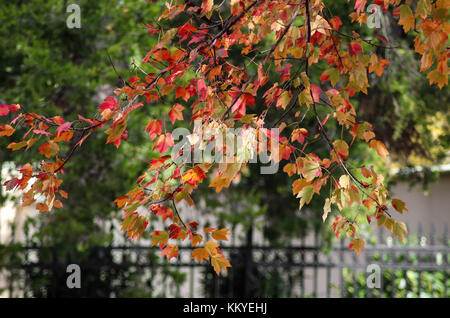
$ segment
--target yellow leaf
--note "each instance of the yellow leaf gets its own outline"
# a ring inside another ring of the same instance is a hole
[[[220,176],[214,180],[210,183],[209,187],[215,187],[216,189],[216,193],[219,193],[222,189],[223,187],[228,188],[231,182],[231,180],[230,178],[220,177]]]
[[[210,258],[208,251],[205,249],[207,248],[197,248],[193,250],[191,257],[191,259],[195,259],[194,258],[200,263],[203,259],[209,260],[209,256]]]
[[[218,254],[218,253],[217,249],[219,245],[215,242],[213,241],[209,241],[205,243],[205,248],[211,256]]]
[[[221,254],[217,254],[217,255],[211,257],[211,263],[214,268],[214,269],[218,276],[219,275],[221,270],[227,271],[227,267],[231,267],[231,265],[227,258]]]
[[[394,225],[393,229],[394,239],[396,236],[398,237],[400,241],[402,241],[404,237],[404,235],[408,233],[407,228],[405,223],[401,222],[396,222]]]
[[[326,221],[328,214],[331,210],[331,202],[329,198],[328,197],[325,201],[324,208],[324,212],[322,218],[324,223]]]

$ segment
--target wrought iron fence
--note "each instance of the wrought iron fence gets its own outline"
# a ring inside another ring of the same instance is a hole
[[[90,250],[86,258],[82,260],[73,259],[70,252],[59,256],[56,248],[25,246],[18,249],[21,255],[15,263],[3,264],[3,275],[0,281],[4,296],[45,297],[185,297],[448,297],[450,284],[448,279],[450,268],[448,261],[450,249],[446,228],[440,236],[433,230],[427,235],[423,235],[420,227],[415,238],[410,237],[404,246],[391,240],[381,230],[376,244],[368,244],[359,257],[348,249],[348,242],[344,238],[337,244],[328,247],[315,236],[313,244],[299,243],[280,248],[253,244],[251,231],[245,244],[238,246],[225,246],[221,249],[231,260],[233,266],[225,275],[217,276],[206,262],[199,264],[190,259],[191,247],[181,247],[177,261],[161,261],[155,250],[146,246],[116,246],[96,247]],[[66,286],[67,266],[72,263],[80,264],[82,285],[81,289],[70,289]],[[373,269],[380,269],[379,284],[373,288],[366,282],[370,275],[376,280],[377,276]]]

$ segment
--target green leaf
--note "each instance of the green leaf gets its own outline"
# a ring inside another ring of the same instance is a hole
[[[297,198],[301,198],[300,203],[299,210],[301,210],[305,203],[308,204],[309,204],[314,194],[314,187],[311,185],[305,187],[298,193]]]

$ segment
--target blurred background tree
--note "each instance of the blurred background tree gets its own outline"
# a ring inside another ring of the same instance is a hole
[[[157,4],[150,5],[144,1],[75,1],[81,8],[81,28],[69,29],[66,25],[68,1],[31,1],[2,2],[0,13],[1,26],[0,61],[0,98],[3,103],[18,103],[27,110],[53,116],[57,114],[74,120],[78,114],[90,115],[95,114],[98,106],[104,98],[111,95],[122,79],[127,80],[132,74],[130,65],[133,59],[140,60],[154,43],[152,37],[148,35],[146,25],[158,16],[161,6]],[[75,153],[73,163],[65,168],[64,186],[70,190],[71,195],[64,203],[64,207],[54,213],[30,218],[26,227],[30,236],[27,243],[47,247],[54,247],[55,256],[41,251],[40,259],[45,263],[56,257],[60,260],[79,260],[96,258],[98,262],[107,261],[110,255],[93,255],[90,247],[113,243],[113,232],[121,231],[110,221],[120,216],[112,201],[127,192],[141,173],[142,163],[151,157],[151,149],[142,130],[132,130],[128,138],[128,143],[118,149],[111,145],[104,146],[104,136],[100,134],[93,135],[84,143],[82,152]],[[0,164],[4,169],[7,162],[13,161],[18,164],[10,170],[16,169],[20,164],[37,158],[37,152],[27,152],[19,158],[6,149],[7,141],[3,137],[0,141]],[[82,296],[108,296],[109,292],[100,281],[99,275],[87,273]],[[40,291],[42,286],[52,286],[56,280],[65,285],[51,290],[52,295],[76,294],[78,290],[67,290],[64,278],[52,277],[40,277],[43,282],[35,284],[35,295],[43,295]],[[159,105],[143,110],[143,116],[132,118],[132,125],[145,126],[148,118],[159,115]],[[0,205],[7,198],[1,197]],[[64,268],[61,275],[66,276]]]

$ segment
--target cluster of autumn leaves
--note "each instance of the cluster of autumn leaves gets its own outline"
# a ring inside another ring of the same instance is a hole
[[[166,114],[172,124],[185,119],[183,113],[190,107],[192,121],[200,120],[203,128],[231,128],[256,129],[270,141],[277,137],[279,160],[288,160],[282,171],[295,178],[292,184],[292,193],[298,197],[300,210],[330,182],[333,190],[324,205],[323,220],[327,219],[334,205],[338,215],[333,222],[332,228],[338,238],[343,232],[352,239],[349,247],[359,254],[365,243],[358,236],[357,218],[344,218],[340,213],[344,208],[357,204],[366,207],[368,224],[375,216],[378,226],[384,226],[401,239],[407,232],[405,223],[395,221],[388,209],[389,204],[399,213],[408,211],[403,201],[396,199],[389,200],[382,175],[375,172],[373,167],[362,167],[358,173],[346,167],[350,148],[356,139],[366,142],[383,158],[389,154],[383,143],[376,139],[370,123],[357,121],[356,111],[350,99],[358,92],[367,93],[369,72],[381,77],[389,62],[373,53],[366,54],[366,42],[357,32],[347,35],[340,32],[341,18],[327,16],[324,2],[320,0],[282,0],[278,1],[256,0],[231,0],[229,12],[213,0],[203,0],[199,7],[188,1],[175,1],[166,4],[159,20],[178,20],[179,27],[166,28],[148,24],[149,35],[159,37],[159,42],[143,58],[139,76],[132,77],[99,106],[98,116],[89,119],[79,115],[77,120],[65,122],[60,116],[48,117],[22,111],[19,105],[0,105],[0,116],[16,116],[9,124],[0,126],[0,136],[11,136],[15,131],[14,125],[29,127],[22,141],[8,145],[11,150],[29,149],[38,141],[44,141],[37,150],[47,159],[55,158],[53,162],[42,161],[38,169],[28,164],[19,170],[21,177],[6,181],[4,185],[9,190],[18,189],[24,192],[22,206],[34,204],[36,195],[43,195],[46,201],[36,204],[41,213],[63,207],[60,198],[67,198],[68,194],[59,188],[62,182],[58,177],[73,153],[91,133],[105,126],[106,142],[118,146],[128,138],[127,118],[135,111],[154,101],[164,101],[166,95],[175,95],[176,102]],[[217,274],[231,266],[216,241],[227,240],[228,229],[203,228],[206,239],[198,231],[198,222],[184,222],[176,207],[181,201],[194,205],[191,194],[209,175],[214,177],[209,185],[219,192],[238,179],[245,162],[225,162],[216,167],[211,163],[188,164],[175,162],[167,153],[176,144],[164,118],[150,120],[145,129],[160,157],[149,161],[148,169],[138,178],[136,187],[114,202],[123,210],[122,228],[132,239],[142,237],[152,214],[170,223],[165,230],[151,232],[152,245],[157,245],[168,259],[178,257],[178,247],[168,240],[190,241],[193,248],[191,259],[210,261]],[[441,87],[447,83],[448,0],[420,0],[413,13],[411,1],[387,0],[373,1],[386,11],[392,6],[406,33],[411,29],[422,31],[415,39],[415,50],[422,55],[421,72],[437,65],[428,75],[431,84],[435,83]],[[332,117],[348,132],[351,142],[342,139],[330,140],[326,131],[326,123]],[[351,18],[360,24],[367,23],[366,0],[356,0]],[[323,158],[308,151],[308,146],[322,137],[330,148],[330,156]],[[308,69],[321,61],[326,61],[327,67],[320,77],[321,83],[311,84]],[[275,110],[280,118],[276,123],[282,135],[273,138],[267,128],[269,110]],[[308,111],[316,117],[318,130],[308,129],[301,124]],[[231,50],[238,51],[249,60],[235,66],[229,55]],[[267,108],[260,114],[250,113],[259,98]],[[269,68],[275,69],[281,78],[269,86]],[[323,106],[332,111],[324,118],[320,118],[315,106]],[[214,141],[189,139],[192,147]],[[292,111],[293,122],[280,120]],[[338,179],[332,175],[340,167],[344,172]],[[62,143],[68,150],[63,158],[60,151]],[[385,38],[378,36],[378,41],[383,45],[389,44]],[[273,39],[268,47],[266,39]],[[255,63],[255,70],[248,68]]]

